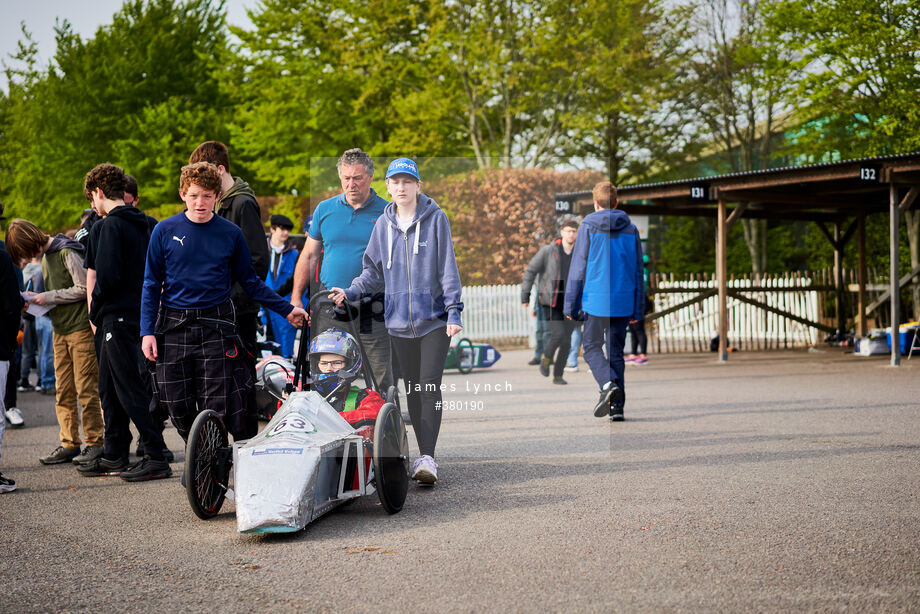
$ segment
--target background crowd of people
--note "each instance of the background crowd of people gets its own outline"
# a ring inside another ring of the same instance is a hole
[[[647,275],[639,232],[626,213],[616,209],[618,203],[615,186],[607,181],[597,183],[593,190],[594,212],[585,217],[581,225],[571,218],[562,223],[559,237],[539,249],[526,268],[521,289],[521,303],[528,308],[533,285],[537,286],[535,314],[537,318],[536,352],[530,364],[539,366],[540,373],[547,378],[552,371],[554,384],[565,385],[564,369],[577,370],[578,344],[583,340],[585,360],[599,387],[599,400],[594,408],[594,415],[621,422],[625,417],[625,363],[645,364],[647,360],[645,327]],[[632,333],[633,346],[630,353],[623,356],[627,329]]]
[[[253,437],[258,427],[254,389],[259,305],[265,310],[262,323],[286,356],[292,356],[295,332],[309,316],[313,339],[326,339],[310,351],[325,380],[343,367],[354,371],[345,327],[355,330],[377,391],[390,395],[396,363],[404,383],[408,409],[419,450],[410,475],[423,484],[438,481],[435,452],[441,424],[441,380],[451,338],[461,332],[461,284],[447,215],[422,190],[418,166],[409,157],[392,160],[384,177],[391,203],[372,190],[374,161],[360,149],[346,150],[337,165],[343,192],[319,203],[308,225],[305,247],[300,253],[289,244],[293,220],[273,214],[267,238],[256,197],[245,181],[230,174],[229,152],[221,142],[209,141],[198,146],[181,172],[178,192],[187,209],[159,223],[138,209],[137,181],[113,164],[99,164],[85,176],[84,195],[93,206],[76,235],[48,235],[26,219],[9,222],[0,268],[4,328],[0,348],[0,388],[29,391],[29,370],[38,367],[38,389],[54,393],[60,444],[39,462],[48,465],[73,462],[82,476],[118,475],[127,482],[170,477],[173,456],[162,436],[167,414],[184,440],[201,408],[216,410],[236,440]],[[545,332],[538,336],[538,363],[541,374],[564,386],[563,370],[577,367],[578,335],[584,327],[584,356],[601,392],[593,415],[622,421],[625,401],[624,342],[628,326],[638,347],[629,358],[644,357],[645,280],[641,242],[636,227],[617,206],[616,187],[604,181],[594,187],[595,211],[581,222],[565,220],[558,238],[538,251],[525,271],[520,300],[526,305],[536,283],[537,311]],[[10,426],[23,426],[24,419],[7,398],[4,408]],[[138,433],[137,462],[129,463],[132,422]],[[3,477],[2,489],[15,490],[15,482]],[[22,341],[23,357],[15,355]]]
[[[118,475],[127,482],[170,477],[173,456],[162,436],[167,414],[184,440],[195,414],[205,407],[218,411],[235,440],[252,437],[257,429],[253,387],[260,305],[267,310],[261,323],[289,357],[293,352],[295,329],[305,322],[308,297],[328,296],[327,306],[348,300],[357,306],[359,337],[380,390],[393,386],[393,352],[399,355],[410,414],[421,452],[411,475],[423,484],[438,481],[434,453],[440,425],[440,383],[450,338],[461,331],[461,286],[446,215],[421,189],[416,162],[404,157],[391,162],[385,179],[393,204],[372,191],[374,163],[360,148],[346,151],[337,164],[344,192],[320,204],[308,222],[306,246],[300,253],[288,241],[295,223],[284,215],[272,215],[266,239],[258,201],[246,182],[230,174],[229,152],[221,142],[207,141],[196,148],[181,173],[178,191],[187,209],[159,223],[135,207],[139,201],[136,181],[114,164],[100,164],[85,176],[84,195],[93,207],[84,213],[79,231],[51,236],[27,220],[13,220],[6,227],[6,246],[0,245],[0,288],[4,326],[0,347],[0,388],[54,392],[60,444],[40,461],[43,465],[74,463],[82,476]],[[332,309],[311,312],[313,336],[344,327]],[[7,398],[3,409],[12,427],[25,424],[14,400]],[[137,461],[129,463],[132,422],[138,432]],[[0,493],[15,490],[15,481],[0,476]],[[40,371],[36,387],[28,384],[32,366]],[[24,358],[15,355],[22,341]]]

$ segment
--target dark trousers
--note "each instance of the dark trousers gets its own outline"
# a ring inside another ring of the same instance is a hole
[[[535,358],[540,359],[544,353],[545,346],[548,339],[549,332],[544,317],[544,313],[541,305],[536,304],[535,314],[536,320],[535,340],[536,344],[535,349]]]
[[[444,327],[440,327],[419,338],[404,338],[391,336],[390,341],[398,358],[405,383],[409,413],[421,455],[434,456],[442,415],[442,396],[440,388],[444,365],[450,342]]]
[[[158,357],[156,364],[156,384],[160,403],[167,411],[180,436],[187,441],[191,426],[199,411],[210,409],[218,413],[234,440],[248,439],[259,430],[254,406],[245,403],[253,384],[249,366],[242,358],[246,349],[236,344],[244,344],[237,336],[233,304],[228,301],[216,307],[198,310],[162,309],[157,323]]]
[[[583,348],[584,356],[600,389],[607,383],[612,381],[625,391],[625,383],[624,376],[625,366],[623,355],[627,325],[630,317],[602,317],[587,315],[583,335]]]
[[[257,343],[257,333],[259,326],[259,321],[258,312],[254,313],[237,313],[237,332],[241,340],[248,350],[248,354],[243,359],[249,368],[252,381],[256,382],[256,375],[255,366],[260,356],[260,354]],[[251,386],[247,394],[245,402],[247,407],[253,412],[258,405],[256,395],[255,386]]]
[[[38,336],[34,316],[26,314],[23,318],[23,339],[21,347],[20,374],[17,382],[29,388],[29,378],[33,364],[41,376],[39,353],[39,349]],[[39,377],[39,385],[41,385],[41,378]]]
[[[137,366],[140,352],[139,335],[139,324],[130,323],[117,316],[105,317],[96,333],[97,345],[99,395],[105,423],[105,441],[103,451],[104,458],[113,459],[128,457],[132,436],[129,426],[132,421],[137,429],[146,454],[155,460],[164,460],[163,451],[166,447],[162,434],[162,428],[158,428],[150,411],[151,393],[150,387],[144,384]]]
[[[164,407],[159,403],[158,396],[152,371],[148,366],[148,362],[142,353],[139,355],[138,368],[143,385],[151,392],[150,398],[150,402],[148,410],[151,415],[158,430],[162,433],[165,427],[164,422],[169,418],[168,413]],[[149,363],[154,366],[152,370],[155,370],[155,363]]]
[[[553,377],[562,377],[570,349],[572,332],[579,322],[566,319],[560,309],[554,309],[549,306],[541,305],[546,325],[549,329],[549,337],[545,345],[543,354],[553,363]]]
[[[633,323],[628,323],[628,329],[631,334],[631,349],[630,354],[639,354],[643,355],[647,353],[647,338],[644,320],[640,320]]]

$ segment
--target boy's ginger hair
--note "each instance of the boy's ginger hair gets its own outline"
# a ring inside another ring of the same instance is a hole
[[[182,167],[179,186],[179,191],[184,194],[188,191],[189,187],[193,184],[205,189],[212,191],[217,195],[221,193],[221,178],[218,170],[216,166],[208,162],[198,162]]]

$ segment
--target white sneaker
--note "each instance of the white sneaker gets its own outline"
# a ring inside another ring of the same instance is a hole
[[[413,465],[412,479],[425,484],[434,484],[437,480],[437,465],[432,457],[427,455],[422,455],[416,459]]]
[[[578,365],[573,365],[575,366],[566,366],[564,369],[565,372],[578,372],[579,370]]]
[[[6,419],[9,423],[12,428],[22,428],[24,425],[24,420],[19,409],[15,407],[11,407],[10,409],[6,410],[5,415]]]

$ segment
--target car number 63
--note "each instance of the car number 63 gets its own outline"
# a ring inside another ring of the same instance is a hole
[[[281,420],[278,424],[273,427],[267,435],[268,437],[283,433],[312,433],[317,431],[316,427],[302,416],[296,415],[288,415]]]

